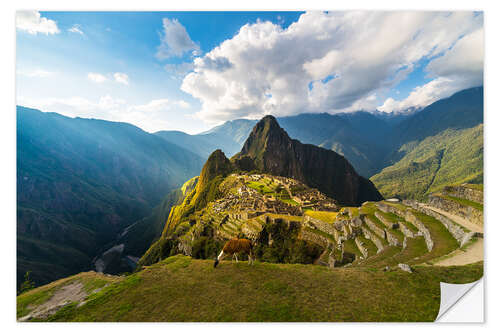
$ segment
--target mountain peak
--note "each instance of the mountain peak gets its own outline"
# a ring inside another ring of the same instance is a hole
[[[262,129],[266,130],[265,133],[269,131],[277,130],[278,131],[280,130],[284,132],[284,131],[279,125],[277,120],[274,116],[270,115],[267,115],[261,119],[256,125],[253,129]]]
[[[358,204],[370,200],[379,200],[383,198],[370,181],[359,176],[347,160],[336,152],[300,142],[290,138],[286,131],[282,129],[275,118],[269,115],[264,117],[254,126],[241,151],[232,158],[232,162],[240,169],[248,171],[255,169],[269,174],[293,178],[319,190],[341,203],[350,204]]]
[[[230,162],[220,148],[211,153],[202,169],[198,182],[198,187],[201,188],[211,181],[213,179],[218,176],[225,176],[232,171],[232,166]]]
[[[250,164],[245,159],[241,161],[246,165],[256,167],[261,170],[265,170],[265,155],[271,155],[276,151],[283,149],[285,147],[291,147],[292,141],[284,129],[281,128],[275,117],[271,115],[268,115],[264,117],[255,125],[244,144],[240,153],[235,156],[235,160],[241,160],[239,157],[250,156],[254,162]],[[242,164],[237,162],[237,165]]]

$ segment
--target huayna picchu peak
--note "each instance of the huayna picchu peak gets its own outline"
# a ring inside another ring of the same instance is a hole
[[[231,159],[236,166],[248,172],[253,168],[261,172],[295,179],[304,183],[311,187],[316,188],[340,203],[348,205],[357,205],[367,201],[381,201],[382,197],[371,181],[359,176],[347,159],[336,152],[309,144],[303,144],[299,141],[290,138],[285,130],[280,127],[277,120],[273,116],[269,115],[263,118],[256,124],[243,146],[242,150]]]
[[[273,116],[266,116],[255,125],[241,151],[229,160],[221,150],[215,150],[208,158],[192,191],[184,192],[177,205],[172,207],[160,239],[154,243],[139,261],[139,265],[150,265],[169,255],[180,253],[206,259],[223,240],[243,235],[257,242],[256,256],[275,262],[314,263],[324,250],[308,241],[310,233],[295,222],[311,220],[312,216],[324,216],[328,219],[334,218],[342,205],[357,206],[366,201],[377,201],[383,199],[372,183],[359,175],[344,157],[334,152],[291,139]],[[277,238],[285,240],[289,249],[278,255],[284,245]],[[296,221],[291,224],[283,221]]]

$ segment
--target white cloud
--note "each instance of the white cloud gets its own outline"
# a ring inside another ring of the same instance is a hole
[[[95,82],[97,83],[101,83],[106,81],[108,79],[103,74],[90,72],[87,76],[90,80]]]
[[[173,78],[182,78],[194,69],[194,64],[191,62],[182,62],[184,63],[176,64],[166,64],[164,67],[167,72],[170,73]]]
[[[180,101],[175,102],[178,106],[184,109],[190,108],[190,104],[187,102],[183,100],[178,100]]]
[[[46,34],[47,35],[52,34],[56,34],[60,32],[55,21],[42,17],[38,11],[16,11],[16,28],[19,30],[25,31],[31,34],[35,35],[38,33]]]
[[[70,29],[69,27],[68,32],[77,33],[81,35],[84,35],[84,33],[81,29],[81,26],[79,24],[74,24]]]
[[[484,31],[482,27],[458,40],[454,46],[441,57],[434,59],[428,64],[426,69],[430,72],[439,76],[452,77],[457,76],[462,77],[466,77],[471,80],[474,80],[476,85],[482,83],[483,78],[484,46]]]
[[[427,65],[426,70],[433,75],[437,77],[426,84],[415,88],[406,99],[399,101],[389,98],[378,109],[384,112],[400,111],[413,107],[424,107],[440,99],[448,97],[460,90],[476,86],[483,85],[484,41],[484,29],[480,28],[458,40],[451,49],[447,50],[443,55],[434,59]]]
[[[98,83],[102,83],[108,80],[109,79],[107,78],[112,76],[112,80],[113,78],[115,82],[122,84],[128,85],[129,83],[129,78],[127,74],[123,73],[117,72],[111,75],[112,74],[104,74],[92,72],[89,72],[87,76],[90,80],[95,82]]]
[[[187,74],[183,81],[181,89],[202,101],[202,109],[197,115],[206,121],[215,122],[242,117],[257,118],[271,113],[280,117],[305,112],[342,112],[365,108],[375,109],[377,105],[373,95],[382,96],[410,73],[418,62],[427,57],[442,57],[452,45],[458,46],[460,37],[465,38],[483,26],[483,17],[472,12],[396,12],[365,11],[361,12],[307,12],[286,29],[269,22],[260,22],[244,25],[234,37],[225,41],[203,56],[194,60],[194,71]],[[482,72],[482,68],[475,67],[474,72]]]
[[[140,127],[146,131],[153,132],[172,128],[169,119],[179,108],[187,108],[191,106],[188,103],[182,100],[156,99],[144,104],[130,104],[126,100],[106,95],[101,97],[96,101],[77,96],[66,98],[27,99],[22,97],[18,97],[17,104],[38,109],[45,112],[56,112],[71,117],[93,118],[114,121],[130,123]]]
[[[196,43],[192,41],[184,26],[176,19],[163,18],[163,33],[161,36],[161,42],[157,50],[156,57],[159,59],[166,59],[175,56],[179,57],[186,53],[191,51],[194,56],[199,55],[199,47]]]
[[[141,111],[149,112],[154,111],[159,111],[163,109],[169,108],[171,106],[171,102],[167,99],[155,99],[157,100],[153,100],[146,104],[133,106],[133,109]]]
[[[127,85],[129,84],[129,78],[127,74],[123,73],[122,73],[116,72],[118,73],[114,73],[113,76],[116,82]]]
[[[18,74],[21,75],[32,78],[43,78],[52,76],[55,73],[41,69],[35,69],[33,70],[22,70],[18,71]]]

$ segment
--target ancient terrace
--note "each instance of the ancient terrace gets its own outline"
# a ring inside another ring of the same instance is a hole
[[[293,180],[265,175],[233,175],[232,181],[238,183],[233,192],[209,206],[199,217],[199,226],[209,223],[215,227],[215,237],[223,240],[235,237],[244,237],[257,241],[261,240],[266,225],[277,223],[285,223],[286,227],[300,230],[298,238],[320,245],[324,251],[315,263],[332,267],[345,267],[354,266],[390,269],[394,267],[409,270],[411,266],[423,264],[440,265],[463,265],[483,260],[482,188],[468,184],[445,188],[442,192],[431,195],[427,203],[412,201],[395,202],[391,200],[376,202],[366,202],[360,207],[343,207],[339,212],[304,208],[297,199],[303,197],[294,192],[301,184]],[[313,203],[313,208],[334,205],[332,201],[310,189],[303,187],[301,194],[307,193],[306,200]],[[195,226],[186,239],[195,239],[198,228]],[[189,242],[185,242],[185,254],[190,255]]]

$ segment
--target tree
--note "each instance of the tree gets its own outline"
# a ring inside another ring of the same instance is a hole
[[[35,288],[35,284],[31,279],[31,271],[27,271],[24,276],[24,280],[20,287],[20,291],[19,292],[20,294]]]

